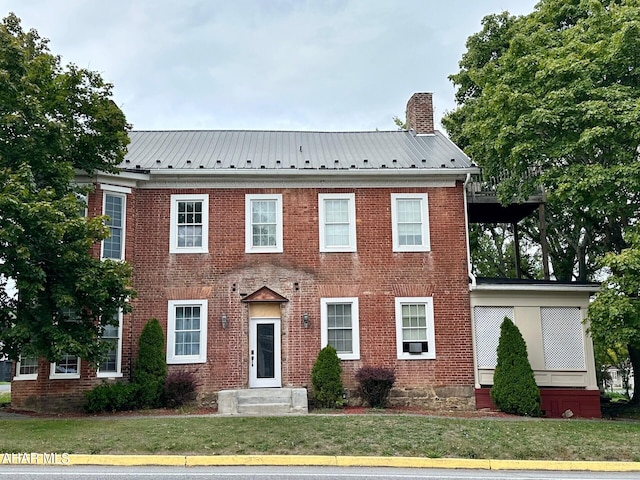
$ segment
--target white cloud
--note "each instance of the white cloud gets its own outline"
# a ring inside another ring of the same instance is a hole
[[[454,107],[454,89],[446,77],[457,70],[467,37],[479,30],[481,17],[507,9],[514,14],[530,13],[537,0],[451,0],[444,2],[413,0],[398,2],[376,0],[314,1],[286,0],[236,0],[232,2],[199,0],[111,0],[107,2],[68,0],[64,2],[5,0],[5,8],[22,18],[24,28],[36,28],[42,36],[50,38],[52,52],[77,65],[101,72],[104,78],[114,84],[115,99],[136,129],[277,129],[350,130],[393,129],[392,115],[403,116],[407,98],[415,91],[433,91],[437,118]]]

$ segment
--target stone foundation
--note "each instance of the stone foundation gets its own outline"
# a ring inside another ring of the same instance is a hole
[[[465,410],[463,411],[475,410],[476,406],[474,391],[473,386],[434,386],[432,387],[402,388],[393,387],[391,391],[389,399],[389,406],[402,407],[420,407],[431,410]],[[361,406],[366,404],[358,395],[356,390],[347,390],[347,401],[349,405],[356,406]]]

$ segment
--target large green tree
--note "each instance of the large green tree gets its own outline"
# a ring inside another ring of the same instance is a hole
[[[99,74],[72,65],[62,66],[60,57],[50,54],[47,43],[35,30],[24,31],[18,18],[10,13],[0,25],[0,351],[15,359],[20,355],[44,356],[51,361],[59,360],[63,354],[76,355],[97,363],[108,345],[100,342],[101,328],[113,322],[119,309],[127,311],[132,292],[129,286],[130,268],[126,263],[100,260],[91,255],[91,247],[108,235],[103,218],[86,219],[84,213],[83,188],[74,184],[75,170],[115,172],[126,151],[128,126],[124,115],[112,100],[112,86],[104,82]],[[8,278],[14,278],[18,292],[16,296],[7,295],[3,287]]]
[[[607,252],[619,252],[626,247],[624,231],[637,220],[640,201],[640,163],[637,158],[640,141],[640,6],[638,0],[541,0],[530,15],[514,17],[506,13],[485,17],[482,30],[468,39],[467,50],[460,62],[460,71],[450,77],[457,87],[456,97],[458,108],[444,117],[443,123],[452,139],[491,176],[504,179],[497,188],[502,202],[523,198],[543,186],[547,197],[547,235],[552,271],[556,278],[586,280],[598,269],[597,258]],[[537,240],[538,230],[532,225],[528,230],[532,240]]]
[[[600,344],[613,346],[626,345],[636,378],[632,400],[635,405],[640,404],[640,356],[640,231],[633,231],[625,235],[630,246],[617,253],[606,254],[601,264],[607,269],[609,276],[591,304],[589,310],[589,317],[591,321],[590,330],[594,340]]]

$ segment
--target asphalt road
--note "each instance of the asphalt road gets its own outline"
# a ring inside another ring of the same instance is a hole
[[[638,473],[567,472],[460,470],[353,467],[344,468],[336,467],[121,467],[89,466],[38,466],[2,465],[0,469],[0,477],[21,480],[111,480],[115,479],[148,480],[158,479],[187,480],[240,480],[244,479],[257,480],[403,480],[411,479],[420,480],[470,480],[485,479],[508,480],[573,480],[577,479],[594,480],[638,480]]]

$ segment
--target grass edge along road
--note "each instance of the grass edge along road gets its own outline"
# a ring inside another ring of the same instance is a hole
[[[609,420],[479,419],[443,418],[404,414],[326,415],[311,414],[303,416],[261,417],[186,416],[134,417],[33,418],[21,420],[0,420],[0,453],[41,452],[64,452],[70,454],[187,455],[290,455],[411,457],[438,458],[628,462],[640,462],[640,423]]]

